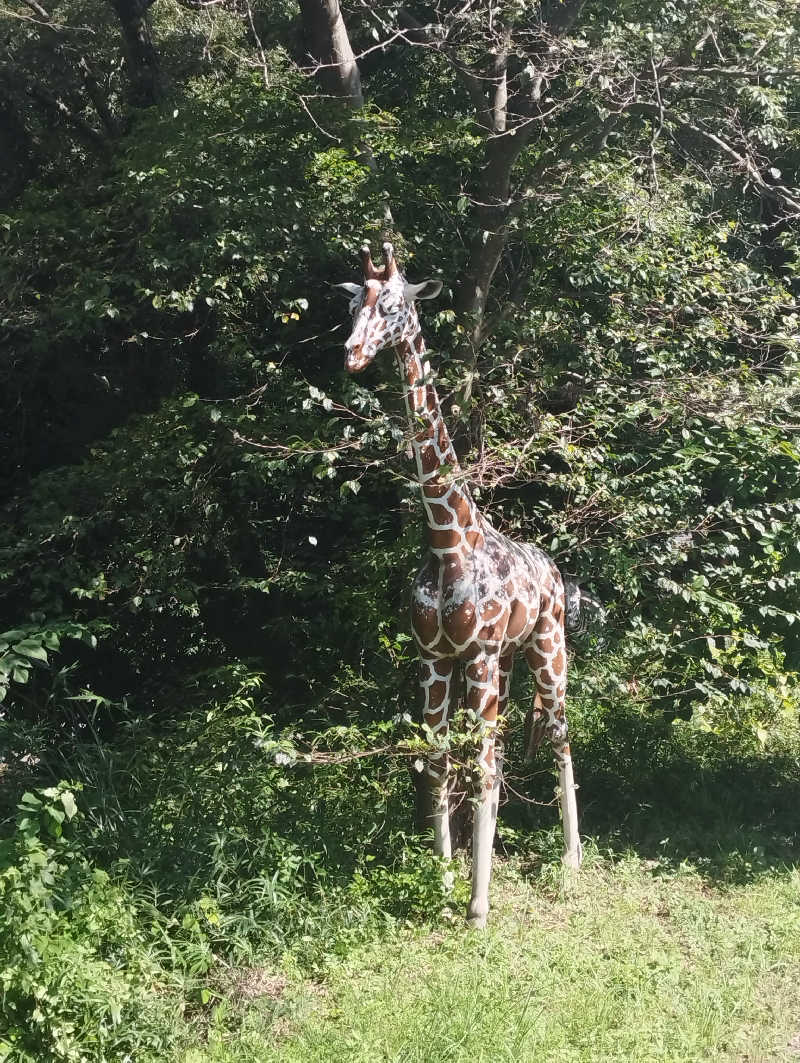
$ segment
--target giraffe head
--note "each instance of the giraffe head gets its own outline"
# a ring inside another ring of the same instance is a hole
[[[353,318],[353,329],[345,345],[345,368],[352,373],[359,372],[369,365],[379,350],[395,346],[405,340],[412,341],[421,330],[414,303],[418,299],[435,298],[439,293],[443,284],[437,280],[430,280],[417,284],[409,284],[398,269],[391,243],[383,243],[384,266],[377,268],[373,265],[369,245],[362,246],[361,253],[364,280],[363,284],[346,283],[335,285],[351,296],[350,311]]]

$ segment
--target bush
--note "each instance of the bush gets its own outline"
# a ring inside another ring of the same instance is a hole
[[[0,843],[0,983],[3,992],[0,1007],[0,1058],[15,1063],[98,1061],[125,1058],[163,1061],[169,1054],[181,1023],[176,1023],[175,1002],[169,991],[169,978],[153,952],[151,942],[126,891],[88,860],[74,832],[77,809],[74,792],[62,782],[57,786],[23,794],[12,834]]]

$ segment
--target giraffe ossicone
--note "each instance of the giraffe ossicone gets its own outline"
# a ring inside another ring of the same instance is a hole
[[[427,361],[415,301],[437,296],[442,286],[439,280],[410,285],[399,270],[391,243],[383,244],[383,266],[375,267],[368,245],[361,249],[363,283],[337,285],[351,297],[352,332],[345,344],[345,368],[352,373],[362,372],[382,349],[393,347],[402,379],[427,530],[428,555],[412,586],[411,626],[419,652],[425,722],[434,736],[447,735],[456,667],[464,670],[466,707],[482,720],[481,746],[476,757],[478,789],[473,825],[472,892],[466,919],[473,927],[485,927],[489,907],[488,894],[500,784],[497,720],[505,714],[514,656],[523,651],[534,677],[536,692],[529,716],[529,757],[546,738],[551,744],[559,772],[560,800],[565,841],[564,864],[577,869],[582,857],[566,712],[565,588],[555,563],[536,547],[516,542],[499,533],[479,510],[464,479],[442,413]],[[425,769],[432,782],[432,821],[435,852],[450,859],[448,758],[445,753],[430,756]]]

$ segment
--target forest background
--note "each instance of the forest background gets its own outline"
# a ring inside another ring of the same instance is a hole
[[[443,407],[480,504],[503,532],[537,543],[597,601],[571,652],[570,704],[585,829],[609,875],[621,853],[723,882],[756,882],[797,861],[800,459],[798,288],[800,10],[795,2],[418,3],[252,0],[8,0],[0,11],[0,243],[3,525],[0,531],[0,667],[3,817],[0,1059],[178,1059],[194,1038],[222,1056],[241,1040],[242,1000],[260,999],[259,1036],[278,1037],[290,974],[315,978],[396,926],[438,919],[453,901],[413,822],[413,768],[426,746],[415,717],[415,672],[405,604],[423,541],[397,377],[389,356],[361,379],[342,371],[347,306],[330,284],[357,279],[357,248],[390,237],[410,281],[439,277],[444,291],[422,314]],[[530,694],[526,675],[515,675],[509,725],[509,801],[499,833],[516,881],[556,882],[558,833],[550,769],[523,772],[518,725]]]

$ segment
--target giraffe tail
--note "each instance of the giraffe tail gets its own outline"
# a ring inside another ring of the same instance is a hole
[[[527,765],[534,760],[537,752],[546,736],[546,715],[543,709],[538,691],[534,696],[533,706],[527,713],[525,724],[525,744],[524,761]]]
[[[583,588],[574,580],[564,579],[565,595],[565,630],[573,635],[584,634],[588,626],[587,607],[596,612],[600,623],[605,623],[607,613],[605,608],[600,600]]]

